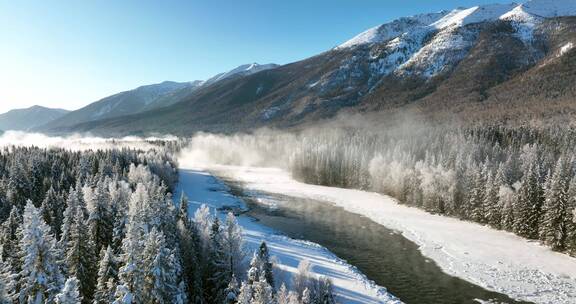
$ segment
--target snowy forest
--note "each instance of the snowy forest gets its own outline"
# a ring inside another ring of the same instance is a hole
[[[242,230],[231,212],[222,220],[204,204],[191,215],[187,198],[183,195],[174,202],[172,195],[178,180],[177,164],[173,155],[182,143],[170,144],[155,142],[157,148],[146,151],[126,148],[118,149],[74,151],[52,148],[6,147],[0,153],[0,303],[95,303],[243,303],[269,303],[288,304],[335,303],[330,280],[310,275],[309,264],[302,262],[287,289],[285,282],[276,281],[274,260],[264,242],[255,253],[245,252]]]
[[[389,195],[397,199],[399,203],[424,209],[430,212],[476,222],[512,232],[525,238],[538,240],[555,250],[576,256],[576,130],[565,128],[485,126],[463,128],[442,126],[427,126],[420,123],[393,128],[376,128],[351,124],[309,129],[294,133],[264,131],[249,135],[218,136],[212,135],[197,136],[192,141],[192,154],[207,161],[221,164],[279,166],[291,172],[293,177],[306,183],[374,191]]]

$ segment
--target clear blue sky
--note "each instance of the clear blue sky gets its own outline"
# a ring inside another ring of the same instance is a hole
[[[38,104],[46,106],[76,109],[105,96],[142,85],[168,80],[187,81],[206,78],[245,63],[287,63],[305,58],[334,47],[366,29],[398,17],[465,6],[499,2],[506,3],[511,1],[489,0],[284,0],[224,0],[184,1],[110,0],[87,1],[0,0],[0,112]]]

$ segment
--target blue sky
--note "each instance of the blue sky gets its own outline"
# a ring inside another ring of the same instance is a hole
[[[489,3],[507,3],[512,1],[486,0],[379,0],[219,0],[157,1],[139,0],[59,1],[0,0],[0,112],[38,104],[46,106],[76,109],[108,95],[142,85],[168,80],[183,81],[203,79],[245,63],[287,63],[306,58],[336,46],[366,29],[402,16]]]

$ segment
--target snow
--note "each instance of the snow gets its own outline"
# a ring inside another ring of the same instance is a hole
[[[431,26],[442,29],[452,26],[463,26],[468,24],[477,23],[488,21],[495,21],[502,15],[511,10],[517,5],[512,3],[510,4],[496,4],[477,6],[466,9],[455,9],[441,19],[436,22],[431,24]]]
[[[237,75],[248,76],[256,73],[262,71],[275,68],[280,65],[274,64],[263,64],[253,63],[251,64],[247,64],[241,65],[227,72],[218,74],[215,76],[205,81],[202,85],[208,85],[230,77]]]
[[[571,42],[569,42],[560,48],[560,51],[558,57],[565,55],[568,52],[574,48],[574,44]]]
[[[300,261],[307,259],[312,263],[312,273],[330,277],[333,281],[336,295],[339,303],[348,304],[392,303],[397,304],[402,303],[393,296],[387,292],[385,288],[376,285],[354,267],[348,264],[323,247],[311,242],[293,239],[278,234],[271,229],[260,224],[245,216],[238,216],[238,222],[243,228],[247,247],[252,252],[259,246],[262,241],[266,241],[272,255],[278,259],[280,268],[283,274],[279,279],[290,283],[290,275],[295,273]],[[229,193],[227,187],[215,177],[204,171],[187,168],[184,163],[180,171],[180,181],[179,188],[174,197],[179,198],[182,191],[187,195],[190,201],[190,211],[194,212],[201,204],[205,204],[214,210],[224,206],[233,206],[245,208],[244,203]],[[219,213],[220,218],[224,219],[227,214]]]
[[[423,26],[426,26],[436,21],[444,16],[448,12],[446,11],[436,13],[424,14],[408,17],[401,18],[372,28],[360,34],[338,46],[336,49],[343,49],[368,44],[384,42],[398,37],[403,34]]]
[[[576,15],[576,1],[572,0],[532,0],[518,6],[513,12],[509,12],[512,14],[521,12],[535,16],[547,18],[562,16],[571,16]]]
[[[380,194],[356,190],[310,185],[294,181],[288,173],[280,169],[224,166],[212,167],[220,173],[243,183],[247,190],[261,191],[330,202],[351,212],[363,215],[389,228],[399,231],[407,238],[418,244],[423,254],[432,259],[447,273],[464,279],[490,290],[506,294],[516,299],[541,303],[573,303],[576,298],[576,260],[564,254],[554,252],[535,242],[531,242],[507,232],[499,231],[477,224],[443,216],[433,215],[418,209],[400,205],[394,199]]]

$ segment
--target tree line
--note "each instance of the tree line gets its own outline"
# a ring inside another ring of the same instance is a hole
[[[292,137],[289,167],[295,178],[309,183],[377,191],[390,195],[398,199],[400,203],[425,209],[430,212],[447,215],[488,225],[494,228],[510,231],[526,238],[538,240],[556,250],[576,255],[576,151],[576,130],[567,128],[551,128],[484,126],[466,128],[429,126],[409,130],[329,129],[317,130]]]

